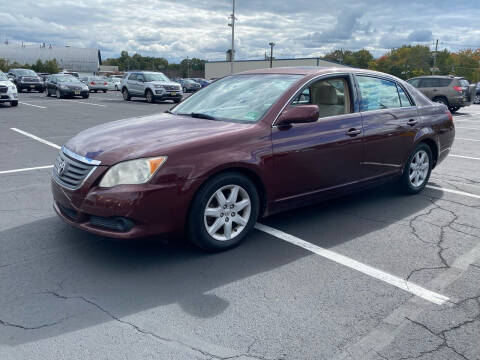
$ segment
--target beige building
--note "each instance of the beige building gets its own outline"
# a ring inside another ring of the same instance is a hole
[[[274,67],[310,66],[327,67],[346,67],[338,63],[325,60],[321,58],[299,58],[297,59],[274,59],[272,65]],[[227,75],[231,73],[231,63],[226,61],[213,61],[205,63],[205,79],[219,78]],[[270,60],[238,60],[234,62],[234,73],[257,69],[268,68],[270,67]]]

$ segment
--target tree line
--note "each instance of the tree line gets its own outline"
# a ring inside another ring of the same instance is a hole
[[[367,50],[363,49],[358,51],[342,50],[335,50],[325,55],[324,59],[334,61],[355,67],[375,70],[391,74],[403,79],[406,79],[422,75],[452,75],[465,77],[472,82],[476,82],[480,81],[480,49],[467,49],[456,52],[451,52],[445,49],[437,52],[431,51],[428,46],[418,45],[405,45],[399,48],[393,49],[377,59]]]
[[[48,60],[44,62],[39,60],[34,64],[31,65],[27,64],[21,64],[17,62],[9,62],[8,60],[0,58],[0,70],[7,73],[11,69],[22,68],[26,69],[30,69],[38,73],[44,73],[55,74],[59,72],[60,68],[58,63],[56,59]]]
[[[204,72],[206,61],[198,58],[184,59],[179,63],[169,63],[167,59],[160,57],[143,56],[137,53],[131,56],[127,51],[122,51],[120,57],[107,59],[102,62],[103,65],[118,66],[119,71],[138,70],[145,70],[169,72],[175,72],[179,74],[179,76],[186,77],[190,74],[196,72]]]

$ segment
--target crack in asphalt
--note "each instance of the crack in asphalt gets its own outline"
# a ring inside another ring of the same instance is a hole
[[[437,256],[441,263],[440,266],[425,267],[414,269],[407,275],[406,280],[409,281],[414,274],[426,270],[434,270],[449,269],[450,265],[443,254],[449,248],[444,246],[444,242],[446,239],[446,232],[448,228],[454,232],[470,236],[480,239],[479,235],[469,233],[454,227],[454,225],[458,225],[480,230],[480,228],[473,225],[461,223],[458,222],[459,217],[455,212],[444,207],[437,203],[440,201],[447,201],[447,200],[425,196],[431,203],[434,206],[426,212],[417,215],[409,220],[409,225],[412,230],[411,232],[414,237],[423,243],[432,244],[437,247]],[[441,225],[429,223],[433,226],[440,229],[440,235],[438,240],[435,244],[421,239],[415,227],[414,222],[425,216],[431,215],[435,211],[443,211],[450,214],[451,218],[446,225]]]
[[[206,357],[210,360],[216,359],[221,360],[227,360],[239,358],[245,356],[254,359],[263,360],[267,360],[269,359],[259,356],[251,356],[248,352],[226,357],[222,357],[183,342],[182,341],[163,337],[151,331],[143,329],[134,323],[124,320],[115,315],[95,302],[83,296],[71,296],[63,295],[56,291],[50,290],[42,292],[42,294],[48,294],[64,300],[68,300],[75,299],[80,300],[96,308],[115,321],[130,327],[141,334],[148,335],[158,340],[174,344],[180,345],[190,350],[198,353]],[[61,282],[59,286],[62,291],[64,289]],[[56,324],[50,324],[49,327]],[[253,342],[249,347],[253,346]],[[39,327],[46,327],[47,325]]]
[[[57,321],[36,326],[26,326],[18,324],[11,323],[0,319],[0,325],[7,327],[11,327],[18,328],[24,330],[36,330],[49,327],[54,326],[60,323],[69,318],[68,316]]]

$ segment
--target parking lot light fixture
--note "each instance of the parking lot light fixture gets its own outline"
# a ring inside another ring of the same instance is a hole
[[[275,45],[275,43],[274,42],[270,42],[269,44],[271,48],[270,57],[270,68],[272,68],[273,64],[273,48]]]

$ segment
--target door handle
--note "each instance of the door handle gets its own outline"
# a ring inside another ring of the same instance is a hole
[[[409,119],[407,122],[408,125],[413,126],[417,124],[417,120],[413,119]]]
[[[349,136],[354,137],[360,134],[361,132],[361,130],[354,128],[349,129],[346,133]]]

